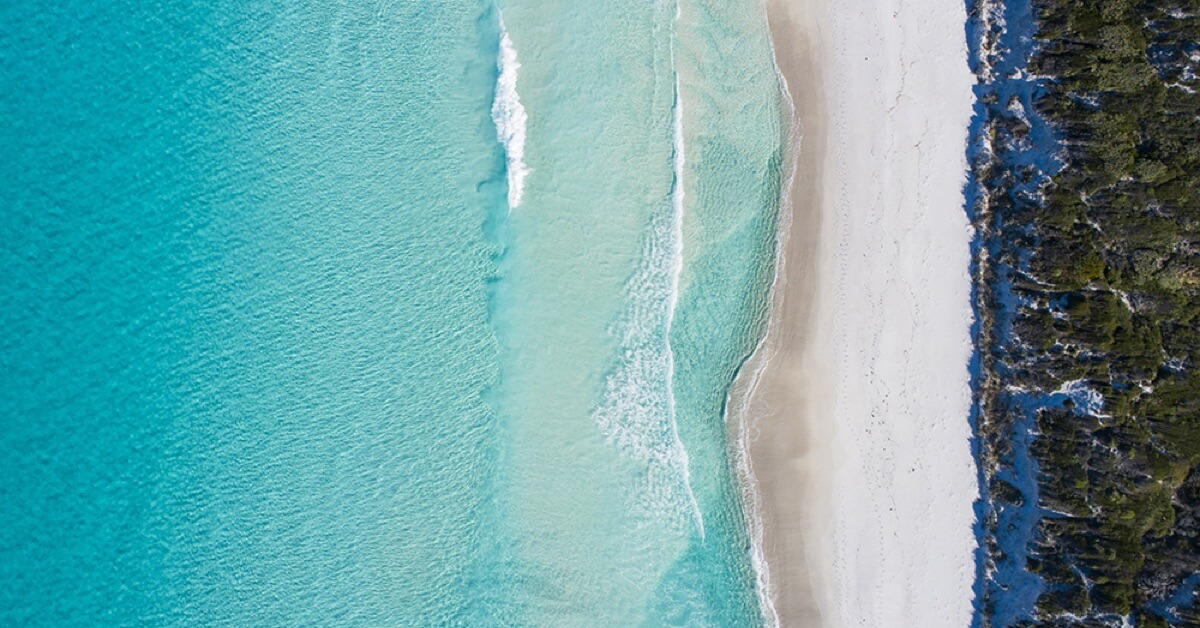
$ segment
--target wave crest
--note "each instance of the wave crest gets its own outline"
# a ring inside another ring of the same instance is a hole
[[[670,341],[670,333],[678,298],[679,278],[682,266],[682,234],[684,154],[681,105],[677,80],[676,84],[674,132],[674,180],[670,204],[652,215],[639,266],[628,283],[629,302],[612,329],[621,349],[613,368],[605,378],[603,397],[593,416],[603,434],[625,454],[644,463],[647,471],[640,497],[643,506],[655,513],[672,513],[681,522],[690,519],[700,537],[704,536],[703,520],[690,484],[688,456],[677,429],[674,390],[674,356]]]
[[[506,156],[506,172],[508,187],[507,203],[510,209],[518,207],[523,194],[525,177],[530,171],[523,161],[526,136],[527,115],[517,90],[517,78],[520,65],[513,42],[501,18],[500,22],[501,38],[497,62],[498,72],[494,99],[491,111],[491,116],[496,126],[498,137],[504,148]]]

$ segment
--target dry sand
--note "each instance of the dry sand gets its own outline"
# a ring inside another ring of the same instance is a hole
[[[973,575],[975,472],[969,448],[969,226],[963,208],[966,133],[970,115],[972,78],[968,70],[961,0],[926,0],[917,7],[898,0],[768,0],[766,7],[778,66],[790,97],[797,129],[780,230],[780,256],[767,335],[730,393],[741,475],[747,485],[760,588],[769,624],[813,628],[825,626],[965,626],[970,622]]]

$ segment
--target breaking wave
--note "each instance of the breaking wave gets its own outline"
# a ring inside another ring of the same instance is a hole
[[[497,64],[498,74],[491,116],[496,126],[498,138],[505,149],[508,190],[507,201],[510,209],[517,207],[523,195],[525,178],[529,171],[523,160],[526,137],[527,114],[520,100],[517,88],[517,77],[520,66],[515,48],[511,38],[501,18],[500,22],[501,38]]]
[[[624,453],[646,464],[647,472],[642,498],[645,506],[657,513],[674,512],[684,521],[691,519],[699,536],[704,537],[703,520],[689,481],[688,457],[678,433],[675,410],[674,379],[674,357],[670,342],[670,333],[678,297],[679,278],[682,267],[683,170],[684,166],[682,111],[677,78],[675,89],[674,118],[674,179],[670,205],[652,215],[643,249],[642,260],[628,284],[629,302],[613,327],[621,349],[614,366],[605,379],[602,400],[593,415],[602,432]]]

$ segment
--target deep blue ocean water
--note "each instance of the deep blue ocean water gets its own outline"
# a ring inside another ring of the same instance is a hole
[[[779,96],[761,11],[752,1],[717,7],[632,0],[604,4],[559,0],[508,3],[503,16],[519,61],[526,179],[520,205],[512,206],[513,145],[494,120],[502,29],[499,8],[485,0],[301,4],[266,2],[15,2],[0,7],[0,484],[0,625],[660,625],[748,625],[760,621],[740,496],[731,468],[723,421],[725,391],[759,332],[772,251],[780,140]]]

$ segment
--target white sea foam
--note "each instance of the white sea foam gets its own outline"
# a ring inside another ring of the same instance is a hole
[[[502,33],[498,58],[498,74],[494,99],[491,111],[492,118],[496,126],[498,137],[505,149],[508,190],[508,205],[510,209],[518,207],[523,194],[525,177],[530,171],[524,163],[527,115],[517,90],[517,78],[520,65],[513,42],[501,18],[500,25]]]
[[[683,121],[683,105],[679,77],[676,73],[675,90],[673,136],[673,160],[674,182],[672,193],[672,226],[670,260],[670,288],[666,330],[667,342],[669,419],[674,442],[678,450],[681,461],[684,485],[702,539],[704,535],[703,518],[691,487],[687,453],[678,435],[678,424],[675,410],[674,357],[669,339],[679,296],[679,283],[683,262],[683,252],[682,239],[685,189],[684,184],[685,151]],[[679,17],[679,9],[677,4],[676,21]]]
[[[628,284],[629,304],[612,329],[622,349],[613,368],[605,379],[603,397],[593,415],[603,434],[624,453],[646,464],[648,473],[640,497],[646,510],[656,513],[672,512],[684,520],[690,519],[700,537],[704,536],[703,519],[690,484],[687,453],[679,436],[676,418],[674,382],[674,354],[669,339],[678,297],[679,279],[682,267],[682,225],[684,205],[683,171],[684,155],[682,112],[678,82],[676,78],[674,116],[674,180],[669,211],[656,211],[651,218],[641,263]]]

